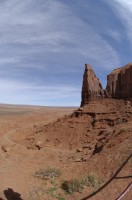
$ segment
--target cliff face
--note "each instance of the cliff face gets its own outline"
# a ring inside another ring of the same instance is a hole
[[[102,97],[102,99],[105,95],[104,96],[104,91],[102,87],[101,83],[97,77],[96,76],[93,70],[90,65],[86,64],[85,65],[85,69],[83,77],[82,94],[82,99],[81,106],[83,106],[89,103],[90,99],[91,100],[97,99]]]
[[[109,97],[120,99],[123,98],[132,98],[132,63],[129,64],[121,68],[116,69],[111,72],[112,73],[107,76],[107,84],[106,91]]]
[[[129,64],[121,68],[116,69],[111,72],[107,77],[107,85],[106,90],[103,90],[101,83],[97,77],[96,76],[93,70],[90,65],[86,64],[85,65],[85,69],[83,77],[82,92],[82,97],[81,106],[87,105],[92,101],[101,99],[109,97],[109,98],[126,99],[132,99],[132,63],[129,63]]]

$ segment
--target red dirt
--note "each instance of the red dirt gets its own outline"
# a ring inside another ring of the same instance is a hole
[[[1,180],[0,189],[0,197],[4,200],[6,199],[3,192],[9,188],[20,194],[23,200],[35,200],[39,199],[43,200],[58,199],[45,192],[46,188],[53,187],[49,183],[34,176],[35,172],[42,168],[45,169],[48,167],[60,168],[62,175],[57,181],[59,185],[63,180],[69,180],[76,177],[80,178],[91,173],[96,174],[98,178],[103,180],[104,183],[108,181],[131,153],[131,149],[132,117],[132,108],[127,101],[119,100],[113,100],[105,99],[101,103],[93,102],[89,110],[89,106],[84,107],[83,111],[78,110],[71,114],[74,109],[72,108],[57,108],[35,107],[15,107],[10,106],[0,107],[0,138],[0,158],[0,176]],[[118,197],[131,181],[130,172],[131,160],[129,160],[117,176],[123,178],[114,178],[105,188],[95,195],[89,198],[91,199],[104,200],[106,199],[113,200]],[[91,187],[88,187],[84,189],[82,194],[78,193],[66,196],[62,190],[58,188],[58,193],[61,193],[65,200],[80,200],[89,195],[93,191]],[[124,199],[129,200],[131,199],[131,190],[125,197]],[[67,117],[63,115],[68,114]]]

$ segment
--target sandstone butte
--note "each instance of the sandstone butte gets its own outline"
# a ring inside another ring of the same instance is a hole
[[[105,99],[103,98],[108,98],[125,99],[132,100],[132,63],[130,63],[125,66],[114,70],[107,76],[107,85],[105,90],[103,90],[100,80],[97,78],[91,66],[87,64],[85,64],[85,69],[83,77],[82,92],[82,96],[81,107],[87,105],[96,100]]]
[[[120,99],[127,98],[132,98],[132,63],[130,63],[125,66],[124,67],[113,70],[107,77],[107,85],[106,90],[108,94],[109,97]]]
[[[32,135],[33,141],[29,140],[28,135],[26,139],[27,148],[38,148],[37,141],[41,141],[44,145],[56,148],[60,148],[68,150],[75,150],[73,154],[73,158],[68,158],[71,160],[65,162],[73,162],[79,159],[80,162],[87,160],[93,155],[102,151],[103,148],[109,151],[109,148],[115,146],[115,150],[112,151],[118,152],[120,144],[119,140],[123,141],[122,137],[129,137],[131,130],[132,108],[131,104],[132,100],[131,90],[132,86],[131,82],[132,78],[132,64],[129,64],[124,67],[118,69],[113,71],[108,77],[108,81],[106,89],[104,90],[99,79],[96,76],[91,66],[86,63],[83,77],[82,90],[82,96],[81,107],[76,110],[74,110],[72,114],[58,119],[57,121],[52,124],[44,125],[36,127]],[[120,86],[120,91],[122,95],[113,96],[113,88],[116,88],[116,95],[120,84],[123,88],[123,90]],[[127,148],[123,143],[121,148],[125,150]],[[121,129],[125,130],[122,134],[118,134]],[[126,90],[124,90],[124,83],[127,90],[127,97],[126,94]],[[120,139],[114,140],[119,135]],[[38,135],[38,130],[40,131]],[[118,147],[117,142],[119,145]]]

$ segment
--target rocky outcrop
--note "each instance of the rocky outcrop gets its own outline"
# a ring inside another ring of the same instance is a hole
[[[121,68],[116,69],[111,72],[112,73],[107,76],[107,84],[106,91],[109,97],[115,98],[119,99],[132,98],[132,63],[129,63],[129,64]]]
[[[85,65],[85,69],[83,77],[82,93],[82,97],[81,106],[83,106],[89,103],[90,100],[94,100],[99,98],[103,98],[105,95],[105,93],[102,87],[101,83],[97,77],[96,76],[93,70],[90,65],[86,64]]]
[[[132,63],[129,63],[129,64],[121,68],[116,69],[111,72],[107,77],[107,85],[106,90],[103,90],[101,83],[97,77],[96,76],[91,66],[87,64],[85,64],[85,69],[83,77],[82,91],[82,95],[81,108],[82,106],[90,104],[91,101],[97,100],[108,97],[110,98],[125,99],[132,99]]]

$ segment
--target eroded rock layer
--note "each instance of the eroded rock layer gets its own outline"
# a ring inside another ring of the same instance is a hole
[[[86,163],[86,167],[88,170],[89,165],[95,160],[94,166],[99,169],[99,161],[101,157],[100,165],[102,169],[103,175],[106,168],[108,172],[111,167],[114,159],[117,164],[117,158],[122,160],[124,156],[130,154],[131,150],[131,142],[132,138],[131,134],[132,130],[132,106],[131,102],[127,99],[121,99],[105,98],[106,94],[102,87],[100,82],[89,65],[86,65],[84,74],[83,78],[82,95],[82,101],[81,103],[82,107],[74,111],[71,115],[60,118],[56,121],[54,123],[50,123],[46,125],[42,123],[34,126],[31,133],[28,133],[27,129],[23,130],[21,134],[20,133],[21,141],[19,137],[20,145],[25,145],[29,149],[44,151],[45,155],[50,148],[56,155],[57,153],[60,164],[64,164],[66,166],[75,167],[71,169],[76,169],[76,164],[77,163],[81,162],[81,165],[77,165],[82,167],[82,163]],[[123,69],[116,70],[117,74]],[[125,68],[124,73],[128,70]],[[131,81],[130,86],[131,88]]]
[[[81,107],[86,107],[86,105],[90,105],[90,110],[92,106],[93,108],[93,102],[95,102],[94,105],[95,105],[94,108],[95,112],[96,110],[97,105],[100,100],[101,99],[109,97],[109,98],[126,99],[132,100],[132,63],[130,63],[125,66],[124,67],[113,70],[107,77],[107,85],[106,90],[103,90],[100,80],[97,78],[91,66],[87,64],[85,64],[85,69],[83,77],[82,92],[82,96]],[[98,108],[101,108],[99,105]]]
[[[127,98],[132,98],[132,63],[129,63],[129,64],[121,68],[116,69],[111,72],[112,73],[107,76],[107,84],[106,91],[109,97],[121,99],[122,97],[122,99]]]

